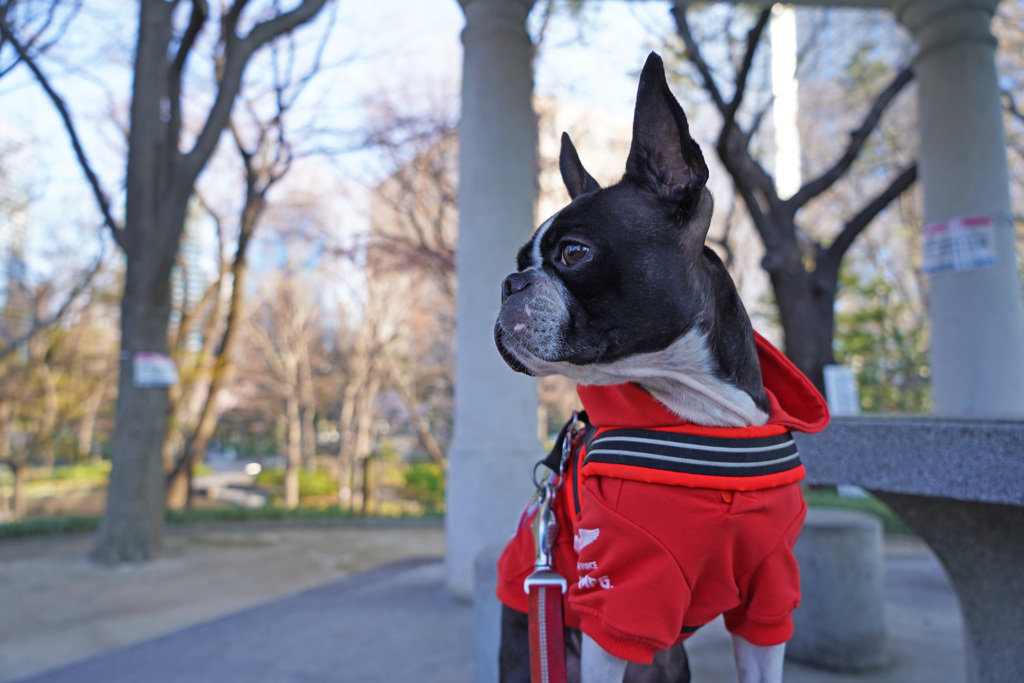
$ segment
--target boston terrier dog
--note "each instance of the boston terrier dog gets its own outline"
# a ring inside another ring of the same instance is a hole
[[[559,170],[572,201],[540,226],[517,256],[518,269],[502,283],[502,305],[494,330],[497,349],[511,369],[538,377],[557,373],[575,380],[593,425],[666,429],[668,439],[686,441],[691,457],[678,458],[683,469],[697,462],[690,474],[659,469],[672,456],[651,456],[654,469],[642,472],[611,457],[604,464],[581,460],[573,494],[560,492],[556,570],[568,580],[566,626],[582,628],[582,637],[567,637],[569,678],[591,683],[619,681],[684,681],[690,678],[681,641],[696,628],[724,613],[731,634],[740,682],[781,682],[785,641],[792,633],[790,613],[799,601],[799,583],[791,550],[806,510],[796,482],[803,474],[788,430],[818,431],[828,416],[814,387],[754,331],[733,283],[720,259],[705,244],[713,209],[706,164],[683,111],[667,86],[662,59],[652,52],[640,75],[630,149],[623,178],[603,189],[584,168],[568,136],[563,134]],[[529,680],[527,629],[521,576],[530,571],[528,509],[499,564],[499,596],[504,604],[501,664],[502,681]],[[763,469],[744,470],[744,462],[711,462],[717,451],[744,454],[747,437],[773,440]],[[767,358],[776,387],[761,375]]]

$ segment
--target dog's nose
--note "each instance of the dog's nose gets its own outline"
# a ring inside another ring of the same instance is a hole
[[[513,273],[504,280],[502,287],[502,305],[512,295],[523,290],[528,287],[530,283],[528,277],[520,273]]]

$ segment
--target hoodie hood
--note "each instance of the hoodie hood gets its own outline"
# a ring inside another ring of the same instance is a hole
[[[755,331],[755,339],[764,387],[769,401],[769,418],[765,427],[783,427],[794,431],[813,433],[823,430],[828,424],[830,416],[825,400],[810,381],[777,349]],[[607,386],[578,386],[577,391],[587,411],[590,422],[596,426],[624,426],[642,428],[670,427],[682,424],[681,419],[635,383]],[[704,428],[712,432],[718,428]]]

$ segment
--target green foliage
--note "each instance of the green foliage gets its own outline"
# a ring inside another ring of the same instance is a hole
[[[375,449],[370,456],[377,467],[377,486],[391,488],[402,488],[405,483],[405,472],[406,466],[397,447],[392,439],[382,436],[378,441]]]
[[[419,503],[426,514],[440,514],[444,512],[445,506],[445,473],[440,466],[432,462],[422,462],[410,465],[405,471],[405,485],[404,490],[405,496]]]
[[[192,471],[194,477],[207,475],[215,473],[215,470],[211,466],[204,462],[194,464]]]
[[[337,493],[337,482],[326,470],[320,470],[310,473],[303,469],[299,470],[299,498],[311,497],[330,496]],[[269,468],[261,471],[255,478],[256,487],[274,492],[282,490],[284,485],[285,470],[281,468]]]
[[[893,286],[878,274],[863,279],[845,267],[840,277],[845,299],[835,315],[834,351],[837,361],[852,368],[860,386],[861,408],[866,412],[924,413],[931,411],[930,368],[927,357],[929,338],[926,328],[907,302],[895,292]]]
[[[111,462],[107,460],[103,460],[93,463],[84,463],[55,467],[51,469],[45,468],[29,468],[26,477],[28,481],[38,481],[48,479],[67,481],[92,482],[106,483],[111,467]]]

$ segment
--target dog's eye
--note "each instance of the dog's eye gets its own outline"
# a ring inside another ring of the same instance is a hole
[[[561,256],[561,263],[567,266],[574,266],[584,259],[589,252],[589,248],[583,245],[575,243],[569,243],[562,247]]]

